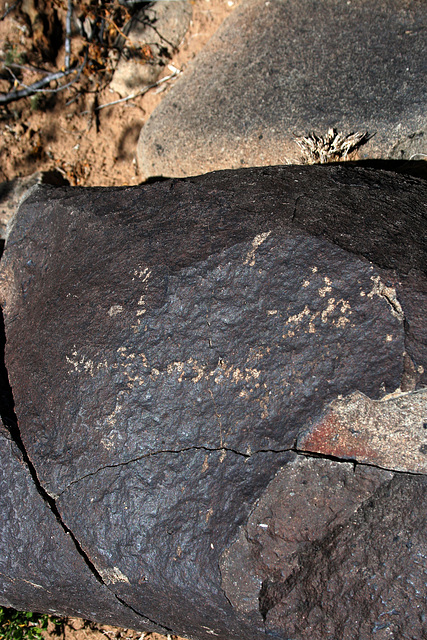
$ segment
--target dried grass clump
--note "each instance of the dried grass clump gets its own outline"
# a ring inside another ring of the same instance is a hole
[[[372,137],[368,132],[357,132],[346,134],[339,132],[334,128],[330,128],[325,136],[317,135],[314,131],[305,136],[295,137],[295,141],[302,151],[305,160],[307,164],[322,164],[348,158],[351,153],[355,151]]]

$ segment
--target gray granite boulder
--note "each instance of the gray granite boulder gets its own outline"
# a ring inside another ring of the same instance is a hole
[[[427,7],[424,0],[352,0],[348,2],[340,0],[245,0],[226,21],[160,104],[142,129],[138,145],[138,163],[143,176],[189,176],[219,169],[339,160],[344,158],[423,159],[427,157],[426,128],[427,104],[425,86],[427,47],[424,28],[427,17]]]
[[[186,180],[171,180],[130,188],[36,188],[21,206],[9,235],[0,275],[6,331],[6,364],[17,413],[2,410],[5,424],[1,531],[0,602],[46,610],[75,611],[85,616],[143,629],[149,626],[197,639],[253,640],[266,637],[361,640],[394,636],[421,639],[426,632],[425,572],[427,471],[427,363],[426,182],[385,172],[338,166],[264,168],[221,172]],[[17,575],[24,586],[21,601],[14,580]]]

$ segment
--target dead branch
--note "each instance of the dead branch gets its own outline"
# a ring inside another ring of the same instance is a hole
[[[52,73],[52,72],[46,69],[29,64],[20,64],[13,62],[6,64],[5,66],[4,64],[4,68],[8,70],[11,69],[17,69],[34,73],[39,73],[48,74]]]
[[[111,102],[100,105],[95,108],[96,111],[100,110],[104,108],[112,106],[129,101],[146,93],[150,90],[157,87],[170,80],[178,76],[181,72],[180,70],[176,69],[173,73],[168,76],[162,78],[155,83],[147,86],[143,89],[128,96]],[[81,115],[89,113],[89,111],[84,111]]]
[[[22,0],[17,0],[17,1],[12,4],[12,5],[8,7],[0,17],[0,21],[2,21],[16,8],[17,8],[21,1]]]
[[[9,66],[4,65],[4,67],[3,67],[12,77],[14,81],[16,87],[17,84],[19,84],[19,81],[17,77]]]
[[[103,18],[105,20],[114,27],[119,34],[119,35],[125,39],[125,41],[130,41],[130,39],[123,31],[112,19],[105,15]]]
[[[79,78],[86,64],[87,58],[87,54],[83,63],[77,68],[60,71],[50,74],[38,81],[30,85],[24,85],[25,88],[14,90],[6,94],[0,94],[0,105],[4,105],[25,97],[28,97],[37,93],[56,93],[63,90],[76,82]],[[70,82],[55,89],[47,89],[48,85],[53,81],[57,81],[74,73],[76,74],[75,78]],[[13,74],[10,69],[7,70]]]
[[[65,48],[65,68],[66,70],[70,69],[71,49],[71,22],[73,10],[73,4],[72,0],[68,0],[66,19],[66,25]]]

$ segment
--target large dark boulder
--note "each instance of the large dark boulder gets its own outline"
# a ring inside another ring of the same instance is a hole
[[[196,638],[253,639],[262,637],[363,640],[370,638],[408,637],[419,640],[426,632],[425,576],[427,461],[427,362],[426,183],[422,180],[348,166],[282,167],[221,172],[186,180],[172,180],[130,188],[89,189],[37,187],[22,205],[8,239],[0,275],[6,330],[6,363],[15,403],[16,419],[7,412],[2,469],[5,485],[0,521],[4,544],[0,558],[0,602],[46,610],[53,609],[143,629],[151,626]],[[24,523],[10,533],[9,521]]]

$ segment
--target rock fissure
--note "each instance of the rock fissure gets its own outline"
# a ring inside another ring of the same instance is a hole
[[[281,449],[258,449],[250,453],[244,453],[228,447],[211,447],[199,445],[177,449],[168,449],[155,451],[121,462],[102,466],[94,471],[86,474],[70,482],[60,493],[56,494],[55,499],[60,497],[72,486],[107,469],[126,466],[147,458],[167,454],[179,454],[191,451],[206,451],[212,453],[218,452],[231,453],[244,458],[248,459],[257,454],[281,454],[291,452],[306,458],[312,458],[329,460],[334,462],[347,463],[353,464],[354,468],[359,465],[406,475],[418,476],[426,474],[407,471],[403,471],[389,467],[359,461],[351,457],[347,458],[315,452],[302,450],[296,447],[289,447]],[[50,500],[54,500],[50,495]]]
[[[291,219],[291,223],[294,223],[297,213],[297,209],[298,203],[302,197],[301,195],[296,197],[294,204],[294,207]]]
[[[400,303],[397,297],[395,289],[391,287],[388,287],[381,282],[378,277],[378,279],[372,293],[376,292],[379,297],[383,298],[390,307],[392,315],[394,315],[400,322],[404,323],[405,317]]]
[[[65,532],[72,540],[78,553],[84,560],[91,572],[101,584],[105,584],[96,568],[90,559],[84,551],[72,531],[66,525],[62,519],[53,497],[49,495],[42,485],[39,479],[35,468],[29,457],[24,445],[20,432],[17,421],[11,424],[11,420],[8,429],[9,433],[14,443],[18,448],[22,456],[23,461],[39,494],[42,498],[45,504],[54,515],[58,523]]]
[[[159,628],[163,629],[166,634],[169,635],[174,633],[172,629],[168,628],[152,619],[141,613],[133,607],[122,598],[118,596],[115,592],[109,589],[108,585],[103,582],[107,589],[111,591],[115,597],[121,604],[129,609],[138,616]]]
[[[217,566],[218,567],[218,571],[221,579],[220,580],[221,591],[228,604],[229,604],[231,608],[233,608],[233,604],[229,597],[228,596],[226,591],[223,586],[224,581],[222,572],[221,568],[221,564],[219,560]],[[246,528],[245,531],[246,533]]]
[[[338,397],[328,405],[318,420],[306,431],[301,432],[295,445],[296,449],[309,453],[330,456],[334,459],[354,460],[360,463],[391,471],[420,475],[427,474],[427,437],[422,425],[427,411],[427,388],[403,392],[399,389],[378,400],[372,400],[358,390],[343,397]]]
[[[14,408],[13,392],[10,383],[4,356],[4,347],[6,343],[3,314],[0,309],[0,345],[2,345],[0,363],[0,375],[2,386],[2,395],[0,403],[1,418],[12,441],[18,449],[35,487],[43,502],[53,514],[58,524],[71,540],[77,552],[98,582],[110,591],[121,604],[146,621],[164,630],[168,633],[172,633],[172,630],[140,613],[111,590],[102,578],[100,574],[71,529],[65,524],[57,507],[55,500],[45,489],[40,481],[36,470],[27,452],[23,442]]]
[[[427,475],[422,472],[418,472],[404,471],[367,462],[361,462],[352,458],[343,458],[336,456],[320,453],[306,451],[299,449],[291,449],[289,450],[302,457],[311,458],[329,460],[333,462],[352,464],[355,471],[356,466],[367,467],[380,470],[387,471],[406,476],[413,476],[418,477],[421,475]]]
[[[201,446],[193,446],[180,449],[168,449],[151,452],[125,461],[107,465],[103,465],[103,466],[70,482],[56,497],[58,498],[64,494],[70,487],[89,477],[92,477],[106,469],[126,466],[144,459],[165,454],[179,454],[191,451],[223,452],[228,452],[246,458],[250,458],[252,454],[246,454],[230,448],[224,447],[212,448],[199,445]],[[284,452],[288,450],[287,449],[282,451]]]
[[[422,637],[418,615],[422,602],[427,474],[427,391],[425,385],[425,281],[418,277],[425,255],[422,239],[424,190],[396,177],[355,168],[315,168],[311,171],[282,168],[221,173],[175,184],[172,199],[168,183],[128,190],[97,193],[63,192],[67,204],[43,190],[24,202],[10,235],[0,275],[7,327],[7,362],[19,417],[4,414],[13,435],[1,438],[0,547],[1,590],[11,602],[22,603],[24,596],[48,606],[127,624],[127,628],[156,627],[190,637],[252,640],[264,633],[281,637],[341,637],[348,620],[358,624],[353,637],[369,638],[387,603],[406,617],[398,624]],[[37,585],[48,586],[44,597]]]
[[[13,425],[9,424],[8,431],[13,441],[18,448],[20,452],[37,490],[46,505],[54,515],[59,525],[70,538],[74,545],[77,552],[82,558],[87,566],[98,582],[108,589],[121,604],[143,619],[147,622],[163,629],[168,633],[173,633],[172,629],[170,629],[146,616],[135,609],[113,591],[103,579],[96,567],[84,550],[71,529],[65,524],[56,505],[55,501],[47,492],[42,485],[38,477],[34,466],[29,458],[22,440],[17,422]]]

